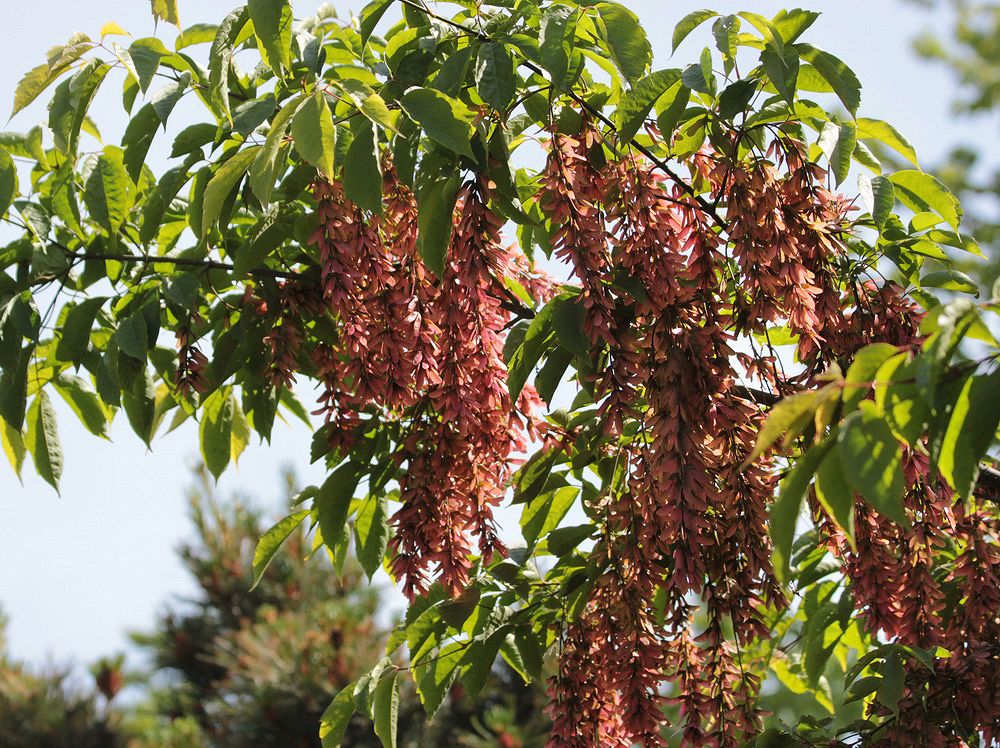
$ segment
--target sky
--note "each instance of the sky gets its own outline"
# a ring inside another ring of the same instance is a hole
[[[156,612],[170,597],[194,590],[174,552],[179,542],[189,535],[185,496],[194,479],[189,468],[197,461],[197,432],[191,423],[156,441],[148,452],[120,417],[112,428],[110,441],[97,440],[79,426],[68,410],[58,403],[60,435],[66,460],[60,497],[26,465],[23,486],[5,464],[0,464],[0,608],[10,619],[7,634],[9,648],[14,657],[38,662],[83,663],[128,647],[127,632],[151,628]],[[925,164],[931,164],[957,142],[971,142],[986,150],[986,161],[1000,162],[997,119],[955,120],[949,109],[955,84],[944,70],[917,60],[909,43],[921,30],[950,26],[946,9],[927,11],[901,0],[802,0],[802,5],[824,13],[807,35],[807,40],[841,57],[855,70],[864,86],[861,115],[890,120],[912,141]],[[103,24],[113,20],[138,38],[154,32],[148,0],[106,0],[98,4],[67,0],[40,0],[6,6],[0,32],[0,99],[11,96],[22,73],[44,60],[45,51],[80,30],[96,37]],[[271,445],[250,445],[236,470],[230,469],[219,482],[219,492],[248,496],[277,516],[282,496],[281,468],[292,467],[303,485],[323,480],[318,467],[307,464],[311,431],[301,422],[276,425]],[[654,46],[654,69],[693,62],[705,38],[693,36],[670,60],[672,26],[689,11],[708,6],[725,13],[748,9],[770,16],[786,4],[767,0],[711,3],[707,0],[625,0],[640,17]],[[179,0],[182,24],[219,21],[238,0]],[[125,123],[118,97],[107,91],[92,112],[107,142],[117,142]],[[25,130],[46,119],[43,106],[36,102],[2,129]],[[149,160],[155,171],[160,170],[172,133],[157,138]],[[311,0],[293,0],[296,17],[312,14],[319,4]],[[335,0],[334,6],[343,16],[364,3]],[[158,32],[170,47],[175,31],[161,26]],[[177,109],[171,119],[178,124],[191,109]]]

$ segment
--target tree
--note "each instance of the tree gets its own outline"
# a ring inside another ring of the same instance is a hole
[[[387,632],[375,622],[378,607],[386,604],[375,589],[363,587],[360,566],[347,560],[338,575],[321,555],[311,553],[311,539],[301,526],[286,542],[287,552],[276,558],[251,591],[253,549],[264,528],[259,511],[241,502],[222,502],[213,493],[208,474],[202,472],[199,489],[191,493],[190,502],[194,537],[179,549],[180,558],[196,580],[197,595],[171,606],[161,615],[152,633],[135,635],[136,642],[150,653],[150,672],[141,673],[148,696],[139,706],[125,711],[134,747],[145,746],[320,746],[317,725],[328,703],[344,686],[360,677],[379,661]],[[479,736],[484,746],[502,747],[504,734],[521,741],[546,725],[525,724],[542,692],[512,682],[512,671],[497,669],[478,703],[453,696],[432,727],[425,729],[420,706],[411,690],[403,692],[399,710],[400,745],[462,745]],[[356,717],[344,741],[350,746],[380,745],[369,721]],[[474,722],[492,717],[494,730],[478,735]],[[522,717],[523,730],[510,718],[502,720],[504,708]]]
[[[4,631],[8,620],[0,615],[0,724],[4,745],[10,748],[124,748],[126,740],[119,715],[108,707],[116,691],[111,681],[103,680],[105,698],[74,683],[68,667],[35,673],[23,663],[13,661],[8,654]]]
[[[299,525],[308,524],[338,567],[352,551],[368,577],[384,567],[411,602],[375,667],[339,692],[320,719],[324,745],[338,745],[357,710],[372,719],[383,745],[397,745],[398,694],[412,684],[430,716],[456,683],[475,697],[498,655],[525,679],[548,683],[551,746],[810,744],[957,745],[1000,735],[1000,668],[996,472],[980,466],[993,445],[1000,409],[995,391],[997,345],[983,320],[997,305],[970,301],[977,285],[951,265],[945,246],[969,252],[959,200],[938,179],[918,169],[914,148],[891,124],[859,115],[861,85],[845,62],[803,40],[818,13],[694,13],[678,21],[673,42],[701,33],[711,43],[690,66],[654,70],[651,49],[636,16],[619,3],[499,0],[444,15],[416,0],[377,0],[348,22],[327,11],[296,24],[287,2],[249,2],[213,28],[186,28],[171,50],[158,38],[135,39],[127,49],[76,37],[23,79],[14,113],[53,84],[47,149],[40,128],[6,140],[7,217],[25,232],[6,249],[0,402],[5,442],[17,470],[29,452],[40,474],[57,486],[62,462],[49,392],[59,392],[97,434],[119,409],[147,444],[165,419],[198,418],[205,464],[218,476],[254,432],[268,440],[278,410],[307,417],[290,386],[307,379],[320,391],[311,459],[325,461],[329,476],[259,540],[254,563],[259,577]],[[120,145],[82,153],[88,103],[118,68],[131,121]],[[185,126],[173,143],[175,167],[156,178],[144,158],[179,97],[194,94],[212,121]],[[521,509],[522,545],[505,543],[493,511],[508,498]],[[871,147],[880,142],[917,166],[885,174]],[[764,679],[791,708],[769,717],[762,712]],[[170,1],[153,4],[162,20],[177,21]],[[208,44],[207,71],[189,52]]]

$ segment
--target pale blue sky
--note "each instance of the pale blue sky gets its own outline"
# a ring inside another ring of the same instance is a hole
[[[60,431],[66,458],[61,498],[26,468],[23,487],[4,463],[0,470],[0,605],[10,617],[9,640],[14,655],[24,658],[86,661],[125,647],[127,631],[151,626],[155,610],[171,595],[191,590],[173,550],[187,533],[185,492],[191,480],[188,466],[197,456],[197,433],[191,425],[157,441],[149,454],[120,417],[112,430],[112,442],[99,441],[85,432],[64,408],[60,411]],[[996,120],[954,121],[948,108],[954,84],[944,71],[918,61],[910,51],[910,39],[924,28],[946,26],[946,11],[925,12],[899,0],[802,0],[801,5],[824,12],[807,39],[845,59],[864,84],[862,114],[892,121],[912,140],[925,163],[931,163],[957,141],[975,142],[988,151],[990,162],[1000,161]],[[0,31],[0,99],[9,101],[20,74],[42,61],[45,51],[79,29],[95,36],[103,23],[113,20],[139,37],[153,32],[148,0],[107,0],[99,4],[65,0],[39,0],[7,5]],[[321,478],[308,463],[310,432],[303,424],[276,425],[272,445],[248,447],[237,470],[225,474],[219,490],[246,492],[277,512],[280,465],[290,464],[307,483]],[[748,9],[769,15],[787,4],[773,1],[711,2],[684,0],[625,0],[640,16],[652,39],[658,67],[669,67],[669,40],[674,23],[691,10],[706,6],[727,12]],[[181,0],[182,23],[217,22],[238,0]],[[124,121],[117,93],[104,96],[93,114],[109,142],[117,142]],[[44,119],[44,109],[37,103],[18,116],[6,129],[26,129]],[[689,61],[705,41],[692,38],[678,53],[678,60]],[[318,6],[310,0],[294,0],[297,16],[311,13]],[[160,159],[171,136],[160,136],[152,160]],[[333,5],[344,13],[364,3],[336,1]],[[174,31],[160,27],[169,44]],[[172,117],[183,120],[180,108]]]

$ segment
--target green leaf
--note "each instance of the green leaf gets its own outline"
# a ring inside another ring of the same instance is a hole
[[[63,45],[58,46],[49,51],[47,63],[37,66],[24,75],[16,87],[11,118],[31,103],[78,59],[95,46],[86,34],[76,33]]]
[[[422,187],[418,194],[418,247],[421,257],[428,268],[439,277],[443,274],[446,256],[451,237],[453,224],[453,215],[461,179],[460,174],[453,174],[444,178],[429,182]]]
[[[951,269],[930,272],[920,277],[920,285],[925,287],[940,288],[978,296],[979,288],[976,282],[968,275],[960,271]]]
[[[552,315],[552,323],[559,345],[581,359],[590,359],[592,342],[584,331],[584,309],[576,295],[564,294],[554,299],[549,303],[553,306]]]
[[[258,542],[252,562],[254,574],[254,581],[251,589],[256,587],[280,547],[310,513],[308,510],[300,510],[282,519],[265,533]],[[324,722],[326,719],[326,714],[324,714]]]
[[[510,395],[513,401],[517,400],[529,375],[537,364],[552,338],[552,331],[551,322],[553,310],[552,304],[548,304],[535,315],[531,322],[520,345],[514,353],[508,364],[508,377],[507,382]]]
[[[214,24],[204,23],[197,23],[186,28],[175,38],[174,49],[178,51],[186,47],[213,42],[216,36],[218,30],[218,26]]]
[[[579,548],[581,544],[593,535],[597,528],[592,524],[577,525],[553,529],[547,535],[547,548],[554,556],[561,557]]]
[[[263,206],[268,206],[275,183],[286,167],[283,146],[283,140],[292,117],[303,102],[302,98],[296,97],[286,102],[273,119],[264,143],[258,152],[249,170],[250,187]]]
[[[290,0],[248,0],[247,6],[262,57],[265,63],[269,65],[278,77],[282,78],[282,69],[291,69],[291,44],[293,15]]]
[[[784,55],[785,46],[783,38],[773,23],[765,17],[757,13],[745,11],[739,13],[738,16],[748,21],[755,27],[770,48],[771,47],[780,55]]]
[[[190,72],[186,71],[179,76],[177,80],[169,83],[155,92],[150,99],[150,103],[153,107],[161,124],[165,129],[170,115],[177,103],[183,96],[191,82],[192,77]]]
[[[761,62],[768,79],[786,102],[790,105],[794,105],[795,94],[800,72],[799,58],[794,48],[785,48],[781,53],[771,45],[766,45],[762,51],[760,57]]]
[[[201,236],[204,237],[221,216],[224,206],[231,193],[235,190],[260,151],[261,146],[254,146],[239,152],[221,165],[212,177],[204,191],[202,210]]]
[[[630,83],[635,83],[646,73],[652,60],[652,49],[645,32],[636,15],[623,5],[613,2],[602,2],[597,4],[597,10],[606,30],[606,38],[608,49],[617,68]]]
[[[358,510],[354,525],[357,557],[370,580],[381,566],[387,545],[389,532],[386,499],[384,495],[373,495],[368,497]]]
[[[680,85],[675,89],[671,88],[659,103],[657,121],[662,137],[668,142],[672,142],[674,134],[681,120],[684,116],[692,93],[691,89],[684,85]]]
[[[246,240],[237,251],[233,264],[234,268],[233,272],[235,277],[240,278],[245,277],[249,271],[263,263],[270,254],[292,236],[294,228],[287,223],[278,220],[278,212],[273,207],[265,213],[248,235]]]
[[[543,449],[532,456],[515,474],[514,487],[514,504],[532,501],[543,489],[558,456],[557,450],[552,449]]]
[[[860,172],[858,178],[859,194],[880,232],[892,213],[895,202],[895,191],[891,181],[883,176],[870,177],[866,172]]]
[[[575,33],[578,17],[578,10],[559,3],[554,3],[545,9],[540,22],[539,51],[543,68],[550,74],[553,87],[558,90],[562,85],[567,72],[574,48]]]
[[[684,85],[694,91],[706,94],[711,94],[713,89],[714,79],[705,75],[705,68],[700,64],[696,63],[688,66],[681,72],[681,79]]]
[[[135,433],[149,446],[153,435],[153,428],[156,423],[156,385],[148,368],[143,367],[140,375],[135,377],[130,388],[121,392],[121,403],[130,425]]]
[[[781,10],[772,19],[773,26],[786,44],[794,43],[820,16],[819,12],[794,9],[789,11]]]
[[[361,10],[360,17],[359,31],[361,38],[362,44],[366,45],[375,28],[385,13],[396,0],[373,0]]]
[[[463,642],[454,642],[444,646],[432,661],[416,668],[416,680],[418,693],[429,718],[436,713],[449,689],[457,676],[458,667],[461,662],[465,646]]]
[[[471,143],[475,131],[472,124],[473,117],[466,107],[454,99],[434,89],[417,87],[410,87],[399,101],[406,114],[424,130],[428,136],[453,152],[474,158]]]
[[[575,486],[564,486],[553,491],[543,493],[527,504],[522,512],[520,522],[522,533],[529,548],[533,547],[536,542],[558,526],[576,499],[579,489]]]
[[[849,112],[854,115],[860,105],[861,85],[853,71],[845,64],[833,55],[807,44],[797,45],[801,58],[812,64],[818,73],[828,82]]]
[[[989,375],[968,377],[959,394],[943,437],[938,464],[939,471],[960,496],[968,497],[974,488],[979,472],[979,461],[994,442],[994,438],[1000,419],[1000,399],[997,395],[1000,390],[1000,370],[996,370]]]
[[[462,682],[469,699],[476,700],[491,672],[507,633],[507,627],[502,627],[490,635],[483,641],[473,640],[468,647],[462,659],[463,672],[462,677]]]
[[[875,403],[878,410],[884,414],[887,423],[898,438],[909,444],[916,444],[924,432],[924,428],[931,415],[928,402],[918,391],[916,380],[920,375],[921,362],[910,358],[905,353],[889,357],[876,373]],[[862,403],[861,407],[870,407]]]
[[[769,530],[773,545],[773,565],[776,576],[783,584],[788,582],[796,526],[803,500],[814,475],[829,451],[833,446],[833,442],[826,440],[801,456],[781,482],[779,495],[769,510]]]
[[[19,82],[15,90],[13,106],[10,119],[32,102],[58,77],[58,73],[54,73],[48,64],[42,64],[28,71]]]
[[[115,237],[127,217],[130,206],[128,188],[130,181],[124,165],[124,154],[120,149],[109,146],[105,148],[86,182],[84,196],[84,202],[91,218],[101,226],[110,237]]]
[[[376,214],[382,214],[383,180],[373,123],[366,119],[358,119],[353,130],[354,137],[349,147],[344,163],[344,175],[343,182],[345,195],[359,207]]]
[[[879,703],[894,713],[898,712],[898,705],[904,694],[905,688],[905,673],[902,661],[898,653],[894,651],[889,654],[884,661],[881,673],[881,678],[876,697]]]
[[[881,120],[866,118],[857,118],[857,134],[860,139],[878,140],[906,158],[919,169],[919,164],[915,150],[906,138],[891,124]]]
[[[178,134],[173,142],[170,157],[175,158],[191,153],[214,140],[219,130],[219,126],[208,123],[199,123],[187,127]]]
[[[64,321],[56,348],[56,357],[61,361],[79,364],[87,350],[89,344],[91,331],[96,317],[107,298],[102,296],[96,296],[87,299],[71,307]]]
[[[347,462],[329,475],[320,488],[314,501],[318,522],[324,543],[335,556],[340,546],[346,543],[347,538],[345,527],[351,503],[360,478],[358,466],[352,462]]]
[[[681,78],[681,71],[677,69],[667,69],[654,72],[638,81],[622,98],[615,115],[619,134],[623,141],[631,140],[641,128],[651,110],[661,98],[677,85]]]
[[[156,132],[161,123],[161,119],[152,104],[145,104],[130,121],[126,128],[121,144],[124,150],[124,156],[123,161],[126,172],[133,183],[138,184],[148,153]]]
[[[336,142],[336,129],[325,97],[321,92],[317,92],[303,103],[296,112],[291,122],[291,132],[296,149],[302,157],[326,176],[332,178],[334,166],[334,154]]]
[[[63,465],[63,457],[58,436],[55,411],[45,391],[41,389],[36,396],[27,412],[26,446],[33,459],[38,474],[58,491]]]
[[[74,81],[83,71],[63,81],[56,89],[48,105],[48,125],[53,137],[53,141],[56,147],[64,153],[68,153],[68,142],[75,112],[75,105],[72,99],[71,86]]]
[[[120,350],[127,355],[139,361],[145,361],[149,346],[146,323],[142,313],[137,311],[119,322],[115,335],[115,340]]]
[[[148,89],[158,69],[163,58],[169,56],[169,52],[160,40],[154,37],[135,40],[130,47],[127,54],[131,58],[138,81],[139,88],[144,92]]]
[[[60,394],[90,433],[103,438],[108,438],[108,420],[106,412],[97,396],[86,384],[82,378],[64,373],[54,383],[56,391]]]
[[[851,166],[851,158],[856,145],[856,131],[852,122],[827,122],[822,129],[818,144],[819,148],[827,157],[831,171],[835,177],[837,186],[839,186],[847,176]]]
[[[180,27],[178,8],[177,0],[151,0],[152,6],[152,11],[154,18]]]
[[[0,419],[0,440],[3,450],[20,481],[22,478],[22,470],[26,451],[22,434],[20,430],[13,428],[5,419]]]
[[[889,179],[895,187],[895,194],[905,205],[915,212],[932,211],[941,217],[957,231],[962,217],[961,205],[953,193],[933,175],[915,170],[903,170],[890,175]]]
[[[838,448],[826,450],[825,455],[816,472],[815,490],[817,499],[832,519],[844,532],[852,546],[854,545],[854,491],[848,481]]]
[[[727,15],[717,19],[713,25],[712,32],[717,48],[724,57],[724,70],[727,75],[734,69],[739,43],[739,34],[741,25],[739,17],[735,15]]]
[[[219,118],[231,121],[231,113],[229,99],[229,77],[234,51],[235,42],[249,18],[248,8],[244,6],[233,10],[222,22],[219,27],[209,55],[209,101]]]
[[[374,693],[373,709],[374,713],[374,729],[384,748],[396,748],[399,702],[398,673],[393,672],[388,675],[383,675],[376,686]]]
[[[505,45],[494,42],[487,42],[480,46],[475,67],[475,77],[478,91],[483,100],[498,110],[505,110],[514,98],[515,92],[515,82],[513,61]]]
[[[13,352],[17,352],[17,360],[12,362],[6,360],[0,370],[0,416],[15,429],[20,429],[24,423],[27,400],[27,377],[29,364],[32,358],[34,346],[30,345],[23,348],[15,347]]]
[[[750,80],[739,80],[725,88],[719,96],[719,114],[722,119],[729,121],[734,121],[741,114],[745,113],[748,105],[757,92],[757,82]]]
[[[706,21],[719,15],[716,11],[704,9],[693,11],[687,15],[675,26],[672,37],[672,52],[675,52],[678,47],[689,34]]]
[[[390,111],[384,99],[373,91],[359,98],[358,105],[364,115],[375,124],[389,131],[398,132],[393,115]]]
[[[901,447],[885,420],[878,416],[873,408],[864,408],[849,415],[843,422],[837,441],[837,447],[842,466],[849,466],[845,476],[855,490],[883,515],[905,526],[907,521],[902,502],[904,490]]]
[[[827,395],[827,391],[807,391],[782,399],[773,406],[760,430],[753,450],[743,464],[748,465],[754,461],[777,441],[783,438],[786,444],[799,435],[811,419],[815,412]]]
[[[235,405],[231,387],[226,387],[212,393],[204,402],[199,434],[202,457],[207,468],[217,481],[231,460],[231,450],[232,428]]]
[[[6,214],[18,192],[18,177],[15,164],[9,153],[5,150],[0,149],[0,219]]]
[[[886,343],[874,343],[863,348],[855,354],[854,360],[848,370],[845,379],[845,385],[842,396],[843,407],[846,413],[856,409],[859,403],[866,398],[873,385],[877,372],[887,360],[898,353],[898,348]]]

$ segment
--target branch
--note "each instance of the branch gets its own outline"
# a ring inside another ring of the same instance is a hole
[[[73,260],[110,260],[125,263],[160,263],[171,264],[176,266],[228,271],[235,271],[234,265],[217,261],[188,258],[163,256],[151,256],[94,252],[77,253],[60,244],[53,242],[53,244],[67,252],[67,256]],[[258,268],[247,271],[247,275],[278,279],[287,279],[301,277],[301,273],[290,271],[282,271],[265,268]],[[35,282],[40,283],[53,279],[58,276],[43,276]]]
[[[598,119],[618,137],[620,142],[624,142],[634,148],[648,159],[694,199],[704,212],[712,216],[721,229],[725,229],[727,225],[714,206],[695,192],[694,188],[679,175],[662,159],[654,154],[650,149],[638,142],[633,138],[623,139],[613,121],[597,109],[593,107],[571,89],[564,92],[592,116]],[[489,42],[495,41],[492,37],[480,31],[468,27],[463,24],[436,13],[414,0],[399,0],[400,3],[419,11],[428,17],[452,27],[476,39]],[[529,60],[523,60],[518,63],[540,75],[544,75],[544,71]]]

